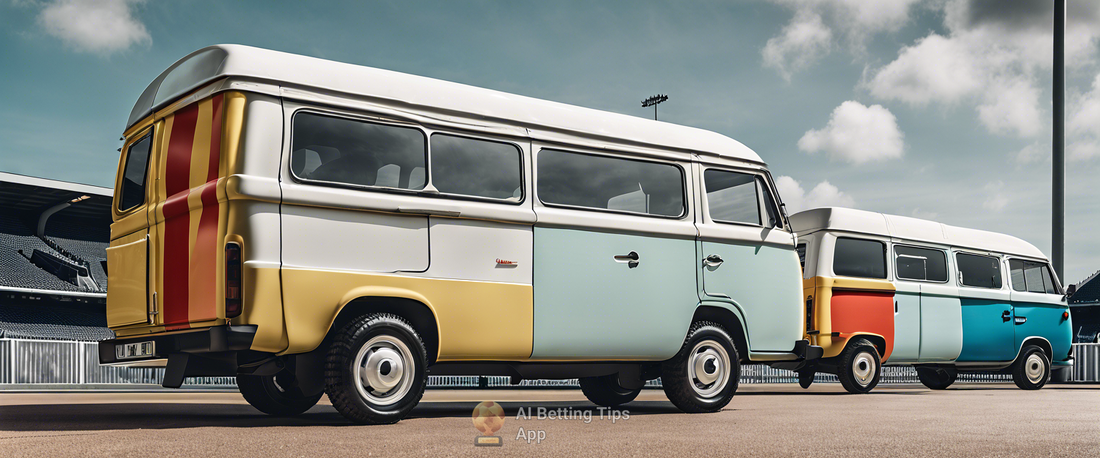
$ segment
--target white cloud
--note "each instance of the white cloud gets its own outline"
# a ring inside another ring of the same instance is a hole
[[[793,72],[804,69],[828,52],[833,33],[823,25],[820,15],[807,11],[800,11],[791,22],[785,26],[781,34],[768,40],[762,52],[765,66],[775,68],[785,80],[790,81]]]
[[[1015,154],[1016,163],[1021,166],[1041,162],[1048,162],[1051,158],[1051,144],[1048,142],[1036,142],[1025,147]]]
[[[807,131],[798,142],[799,149],[809,153],[824,152],[834,159],[860,164],[871,161],[899,158],[903,155],[904,147],[903,134],[898,127],[896,117],[887,109],[879,105],[866,106],[856,101],[846,101],[834,110],[826,127],[822,129]]]
[[[779,35],[768,40],[762,52],[765,66],[773,68],[789,81],[793,73],[802,70],[832,50],[834,41],[842,41],[853,54],[863,54],[868,37],[875,33],[897,30],[909,20],[909,8],[920,0],[771,0],[794,11],[793,19],[783,27]]]
[[[982,205],[985,209],[996,212],[1003,210],[1009,203],[1009,199],[1005,191],[1005,187],[1002,181],[987,183],[983,188],[986,195],[986,197]]]
[[[833,206],[855,208],[855,202],[853,198],[827,181],[823,181],[819,183],[807,194],[798,181],[788,176],[781,176],[775,179],[776,188],[787,209],[788,214],[792,214],[809,209]]]
[[[1041,0],[1000,1],[996,0],[947,0],[941,4],[947,34],[931,33],[901,50],[895,60],[870,72],[870,79],[864,83],[872,95],[881,99],[902,101],[913,105],[966,103],[974,106],[981,122],[992,133],[1036,138],[1046,132],[1046,102],[1035,82],[1049,72],[1052,66],[1051,56],[1053,8],[1049,1]],[[1066,61],[1071,70],[1094,64],[1100,40],[1100,2],[1068,2],[1066,41]]]
[[[144,0],[56,0],[45,5],[38,18],[38,22],[48,34],[60,39],[67,45],[78,51],[106,55],[128,49],[134,45],[151,43],[151,37],[144,24],[134,17],[133,7]]]

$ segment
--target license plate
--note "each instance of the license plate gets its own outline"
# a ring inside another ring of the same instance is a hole
[[[146,342],[129,343],[120,345],[116,345],[116,359],[130,359],[154,356],[155,354],[155,341],[144,341]]]

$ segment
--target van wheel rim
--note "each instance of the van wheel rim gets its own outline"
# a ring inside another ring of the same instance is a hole
[[[871,383],[878,369],[873,357],[867,352],[861,352],[854,358],[851,369],[853,376],[857,383],[863,386],[867,386]]]
[[[698,395],[704,398],[709,398],[721,392],[728,383],[730,375],[730,359],[726,350],[722,345],[713,340],[705,340],[698,343],[693,347],[689,361],[688,370],[692,388]]]
[[[1029,382],[1033,384],[1037,384],[1041,381],[1045,374],[1045,363],[1038,354],[1032,353],[1034,354],[1029,355],[1025,362],[1025,374]]]
[[[356,387],[360,395],[369,402],[376,405],[389,405],[397,402],[408,393],[415,379],[416,373],[412,352],[400,339],[387,335],[380,335],[372,338],[360,348],[355,360],[354,376],[357,381]]]

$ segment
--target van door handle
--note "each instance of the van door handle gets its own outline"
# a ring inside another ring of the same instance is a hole
[[[634,268],[638,266],[640,262],[640,257],[638,253],[634,251],[632,251],[625,255],[615,255],[614,258],[616,262],[626,262],[629,268]]]
[[[897,300],[894,304],[895,314],[898,314],[899,312],[899,305]]]
[[[1016,325],[1026,324],[1027,318],[1023,316],[1016,316],[1014,321]]]
[[[710,267],[716,267],[722,264],[724,261],[722,257],[716,254],[711,254],[704,259],[705,264]]]
[[[1003,312],[1002,317],[1003,322],[1007,322],[1011,320],[1011,312],[1007,310]]]

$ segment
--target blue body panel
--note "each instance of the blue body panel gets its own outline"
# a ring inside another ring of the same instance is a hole
[[[962,298],[962,332],[963,342],[962,351],[957,360],[968,362],[997,362],[1010,361],[1015,358],[1018,348],[1014,335],[1014,326],[1011,319],[1007,322],[1003,320],[1002,316],[1005,311],[1009,311],[1011,316],[1012,306],[1007,301],[967,298]]]
[[[696,249],[694,240],[669,237],[621,234],[583,230],[536,227],[534,231],[534,314],[532,359],[555,360],[629,359],[662,360],[672,357],[681,347],[699,301],[696,276]],[[614,258],[632,252],[638,253],[639,261],[635,267]]]
[[[1069,319],[1062,319],[1063,314],[1068,311],[1067,307],[1048,304],[1042,304],[1022,302],[1014,303],[1016,320],[1026,318],[1024,323],[1015,325],[1015,340],[1016,348],[1019,348],[1028,337],[1043,337],[1050,342],[1052,349],[1054,362],[1066,360],[1070,350],[1072,341],[1072,327]]]

